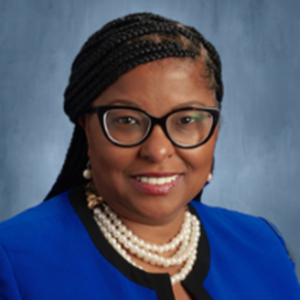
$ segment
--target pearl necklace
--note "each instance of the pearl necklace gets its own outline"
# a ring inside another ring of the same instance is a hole
[[[117,216],[106,203],[98,201],[97,206],[93,205],[88,205],[93,210],[94,218],[99,228],[107,240],[116,251],[127,261],[134,266],[143,270],[143,268],[132,261],[129,253],[137,257],[147,263],[155,266],[166,267],[184,264],[184,265],[179,272],[171,277],[171,283],[174,284],[185,279],[192,269],[196,260],[197,252],[197,248],[200,236],[200,223],[197,218],[187,211],[185,214],[184,221],[178,234],[168,243],[161,245],[154,244],[146,242],[135,235],[133,233]],[[177,250],[173,256],[169,258],[166,258],[158,254],[160,254],[177,248]]]
[[[106,204],[103,204],[103,211],[98,208],[94,208],[94,217],[100,229],[107,240],[121,256],[134,266],[143,269],[134,263],[131,258],[127,253],[127,251],[141,259],[147,263],[165,267],[176,265],[181,265],[184,261],[185,263],[184,267],[176,274],[171,277],[172,284],[185,279],[192,269],[196,258],[198,241],[200,236],[200,229],[199,222],[196,217],[192,216],[189,212],[186,212],[185,221],[178,235],[169,243],[161,246],[144,242],[132,233],[111,210]],[[172,249],[179,239],[183,239],[180,247],[173,257],[169,258],[165,258],[153,253],[154,252],[161,253]],[[191,223],[191,229],[186,226]]]

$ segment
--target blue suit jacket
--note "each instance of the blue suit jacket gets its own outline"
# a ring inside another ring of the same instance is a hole
[[[122,299],[165,300],[174,299],[169,274],[151,274],[133,267],[115,252],[103,237],[86,205],[83,187],[79,187],[55,197],[0,224],[0,300],[45,300]],[[192,271],[182,284],[195,299],[236,300],[259,299],[300,300],[300,288],[287,252],[279,237],[266,222],[262,219],[219,208],[213,208],[197,202],[192,202],[189,206],[191,212],[200,218],[202,234],[198,248],[197,261]]]

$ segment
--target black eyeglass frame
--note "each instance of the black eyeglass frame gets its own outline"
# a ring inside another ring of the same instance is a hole
[[[145,141],[150,135],[155,125],[159,125],[163,130],[165,134],[172,143],[174,145],[178,147],[186,149],[190,149],[198,147],[204,144],[209,140],[213,133],[218,122],[220,114],[220,109],[216,107],[190,107],[180,108],[172,111],[160,118],[154,117],[145,111],[141,109],[135,107],[121,106],[96,106],[98,107],[91,106],[88,112],[92,113],[94,112],[97,114],[99,122],[104,133],[107,139],[114,144],[121,147],[133,147],[139,145]],[[205,139],[202,142],[192,146],[186,146],[175,142],[171,137],[167,129],[166,121],[168,117],[174,113],[181,111],[187,111],[185,110],[203,111],[207,112],[211,114],[213,118],[213,122],[209,133]],[[129,109],[141,112],[149,117],[151,123],[147,131],[144,136],[139,142],[132,144],[128,145],[120,143],[115,140],[109,135],[105,125],[103,116],[108,110],[112,110],[115,109]]]

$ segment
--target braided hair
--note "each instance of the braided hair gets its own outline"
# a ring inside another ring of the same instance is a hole
[[[121,76],[130,70],[141,64],[169,57],[201,59],[204,63],[210,86],[214,91],[216,100],[220,107],[223,94],[223,87],[221,75],[221,62],[218,54],[213,45],[206,40],[196,29],[163,17],[149,13],[136,13],[114,20],[92,35],[83,46],[73,63],[69,83],[65,91],[64,109],[71,121],[76,124],[69,148],[61,171],[54,185],[45,199],[48,199],[71,188],[86,182],[82,175],[88,161],[87,150],[87,142],[84,131],[78,123],[79,117],[89,110],[92,103],[104,90]]]

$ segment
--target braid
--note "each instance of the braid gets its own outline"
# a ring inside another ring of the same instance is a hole
[[[69,148],[60,174],[56,182],[46,197],[46,199],[49,199],[60,193],[80,184],[86,181],[82,175],[82,171],[86,166],[88,160],[87,151],[87,143],[85,133],[80,125],[76,125],[73,134]]]
[[[67,155],[59,177],[46,198],[47,199],[84,182],[82,174],[88,160],[87,151],[87,143],[84,131],[77,123],[79,116],[86,112],[92,103],[104,90],[121,76],[132,69],[141,64],[169,57],[188,58],[194,59],[201,58],[206,66],[208,77],[215,92],[216,100],[221,104],[223,93],[223,87],[221,75],[221,62],[218,54],[214,47],[195,29],[160,16],[149,13],[141,13],[139,14],[132,14],[108,23],[88,39],[73,62],[69,84],[64,94],[65,98],[64,107],[65,112],[76,125]]]
[[[161,44],[157,44],[152,41],[139,41],[136,43],[127,45],[123,50],[117,53],[113,53],[101,64],[92,66],[90,72],[80,81],[74,79],[74,83],[70,85],[66,93],[66,95],[71,101],[65,105],[66,111],[76,107],[80,112],[81,108],[81,105],[86,105],[86,102],[91,103],[100,93],[105,88],[127,71],[140,64],[172,56],[173,57],[184,57],[188,56],[192,57],[196,56],[196,52],[192,50],[182,50],[179,44],[176,42],[165,41]],[[73,105],[68,108],[67,104]],[[86,99],[83,103],[82,99]]]

